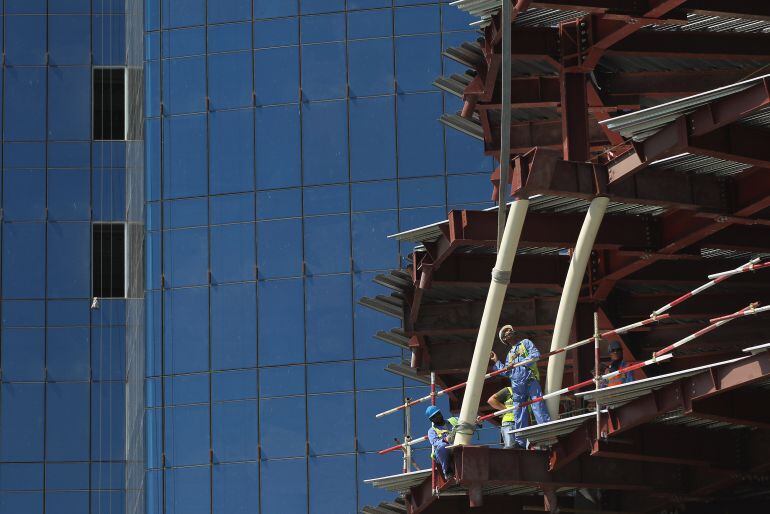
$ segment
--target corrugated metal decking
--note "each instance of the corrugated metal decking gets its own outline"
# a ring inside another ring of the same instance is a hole
[[[676,120],[678,118],[714,101],[731,95],[747,89],[770,78],[770,73],[758,77],[669,102],[643,110],[611,118],[600,123],[610,129],[636,141],[642,141]],[[764,120],[767,113],[763,113],[758,120]]]
[[[639,397],[643,396],[683,378],[687,378],[713,368],[731,364],[751,357],[740,357],[734,359],[702,366],[659,376],[636,381],[612,387],[578,393],[575,396],[590,402],[598,401],[600,405],[611,408],[625,404]]]

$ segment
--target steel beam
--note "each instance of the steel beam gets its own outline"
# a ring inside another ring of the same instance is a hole
[[[717,0],[688,0],[683,7],[686,11],[718,16],[766,19],[770,19],[770,6],[763,0],[737,0],[733,1]],[[599,13],[622,14],[634,16],[639,16],[644,12],[645,2],[630,2],[626,0],[536,0],[532,2],[532,7],[579,10],[587,12]]]
[[[764,352],[730,364],[704,371],[697,375],[682,379],[614,409],[602,417],[601,426],[601,433],[610,439],[646,424],[664,414],[676,411],[681,411],[694,415],[692,408],[693,401],[702,400],[767,379],[770,375],[770,352]],[[596,443],[595,426],[592,419],[581,428],[560,439],[558,444],[553,447],[550,459],[550,469],[555,470],[562,469],[581,455],[591,450]]]
[[[669,208],[723,212],[725,208],[723,200],[725,192],[725,182],[721,178],[705,175],[690,175],[662,170],[648,170],[646,174],[641,174],[632,181],[607,186],[609,180],[606,168],[600,165],[560,160],[556,153],[547,149],[535,149],[532,153],[515,158],[512,193],[526,195],[543,194],[577,198],[589,200],[598,195],[608,195],[611,200],[624,203],[659,206]]]
[[[518,154],[526,152],[537,146],[542,147],[561,148],[563,144],[561,121],[560,119],[525,122],[515,121],[511,126],[511,154]],[[489,155],[498,156],[500,149],[500,128],[499,124],[494,124],[490,121],[489,110],[478,111],[484,135],[485,147],[485,154]],[[607,139],[596,122],[589,123],[588,136],[591,146],[603,146],[607,144]]]
[[[744,60],[770,60],[767,48],[767,35],[747,33],[676,31],[639,31],[617,43],[606,51],[607,55],[625,55],[671,57],[681,57]]]
[[[415,286],[421,290],[430,287],[434,274],[447,257],[462,247],[495,246],[496,232],[496,211],[487,211],[454,210],[449,213],[447,225],[441,225],[442,235],[436,241],[423,243],[428,253],[422,253],[415,256],[415,269],[421,272],[420,278],[415,274],[414,278]],[[527,247],[566,248],[571,246],[577,237],[582,221],[581,214],[532,213],[524,226],[520,246]],[[649,251],[654,245],[648,236],[653,232],[652,220],[643,216],[609,216],[599,231],[595,248],[607,248]]]
[[[694,31],[638,31],[617,42],[606,51],[606,55],[622,55],[737,60],[770,61],[770,53],[767,49],[767,35],[760,33],[713,32]],[[515,29],[512,56],[516,59],[539,59],[549,60],[555,64],[558,70],[559,42],[557,29],[546,27],[520,27]],[[490,67],[491,75],[495,75],[493,68],[500,65],[494,61],[500,57],[501,48],[499,44],[487,45],[484,49]],[[490,25],[487,29],[486,42],[494,42],[496,28]],[[490,86],[485,86],[486,90],[491,90]]]
[[[686,0],[654,0],[648,1],[644,12],[639,16],[624,20],[607,19],[604,15],[594,15],[591,19],[592,30],[591,32],[592,40],[587,53],[581,64],[581,68],[588,70],[594,69],[605,52],[609,49],[638,31],[643,27],[657,23],[671,11],[684,4]]]
[[[683,489],[683,483],[679,470],[675,467],[644,463],[592,458],[585,456],[568,466],[556,472],[548,472],[548,456],[547,452],[531,451],[514,451],[475,446],[466,446],[453,449],[456,475],[461,485],[471,487],[477,484],[483,486],[527,486],[537,488],[596,488],[614,490],[675,492]]]
[[[473,301],[442,302],[429,304],[423,303],[419,316],[410,334],[418,334],[426,336],[439,333],[455,333],[459,330],[477,330],[484,306],[483,300]],[[552,327],[558,305],[558,295],[550,298],[528,298],[522,299],[506,298],[501,315],[501,319],[517,327],[529,327],[533,330],[546,330]]]
[[[481,291],[481,296],[485,295],[488,288],[489,275],[494,264],[494,256],[482,254],[454,254],[445,260],[441,267],[433,272],[433,288],[445,285],[457,285]],[[558,292],[561,288],[568,264],[569,257],[565,256],[547,256],[519,255],[516,259],[516,265],[512,272],[510,289],[520,288],[541,289]],[[486,282],[486,288],[482,285]]]
[[[656,424],[648,424],[633,430],[619,438],[595,441],[590,455],[606,458],[700,467],[710,467],[726,470],[739,470],[741,466],[740,456],[733,448],[741,442],[741,434],[736,431],[724,431],[716,432],[711,430]]]
[[[611,97],[634,96],[657,97],[680,96],[688,96],[745,80],[746,76],[759,69],[726,69],[722,70],[676,71],[656,71],[596,74],[603,93]]]
[[[758,390],[741,390],[726,393],[702,400],[693,401],[691,409],[692,414],[700,418],[723,422],[738,426],[744,426],[765,429],[770,429],[770,410],[757,407],[766,404],[770,397],[770,392]]]
[[[716,100],[698,108],[693,112],[682,116],[641,143],[636,143],[633,150],[616,158],[608,164],[609,183],[612,184],[626,179],[650,165],[653,161],[676,153],[691,152],[758,166],[765,166],[770,158],[761,142],[767,140],[767,134],[759,129],[734,125],[740,119],[770,105],[770,80],[764,79],[746,89]]]
[[[770,168],[770,131],[744,125],[738,123],[734,123],[704,135],[689,138],[685,150],[690,153],[712,157],[728,161],[737,162],[759,167]]]
[[[590,151],[587,92],[587,76],[583,73],[571,73],[563,72],[560,76],[562,115],[563,156],[565,160],[578,161],[588,161],[590,157]]]

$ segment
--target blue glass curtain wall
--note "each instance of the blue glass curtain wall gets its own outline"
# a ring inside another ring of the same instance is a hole
[[[357,305],[358,298],[383,292],[372,280],[379,273],[400,267],[411,249],[387,239],[386,235],[443,219],[450,208],[488,208],[490,158],[484,158],[479,143],[444,130],[437,120],[442,113],[459,110],[459,101],[436,90],[432,83],[438,75],[461,71],[460,66],[442,57],[442,49],[477,37],[466,16],[443,0],[146,0],[145,9],[147,256],[146,260],[148,513],[349,513],[391,497],[362,483],[364,479],[400,471],[400,456],[375,454],[403,432],[403,417],[395,416],[376,421],[373,414],[425,389],[383,370],[389,363],[402,361],[401,351],[372,337],[400,322]]]
[[[124,513],[125,436],[124,431],[125,361],[124,299],[103,299],[99,309],[91,310],[91,224],[96,221],[124,221],[124,142],[92,141],[92,69],[97,66],[123,66],[125,16],[122,1],[114,0],[1,0],[0,35],[4,58],[0,70],[2,168],[0,257],[0,514]]]

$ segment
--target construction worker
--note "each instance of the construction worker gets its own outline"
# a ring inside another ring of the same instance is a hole
[[[544,402],[532,403],[528,408],[519,408],[519,404],[543,395],[539,381],[539,372],[536,361],[527,365],[516,367],[501,374],[510,378],[512,390],[514,409],[514,429],[520,429],[529,426],[529,414],[531,410],[537,424],[550,422],[551,419]],[[493,351],[490,356],[494,369],[498,370],[514,364],[532,359],[537,360],[540,356],[540,352],[531,340],[525,338],[514,344],[515,332],[511,325],[504,325],[499,332],[499,338],[504,345],[511,347],[504,363],[499,360]],[[514,448],[526,448],[526,440],[517,434],[514,438]]]
[[[459,422],[456,417],[450,417],[449,420],[445,420],[439,408],[433,405],[427,407],[425,413],[427,418],[431,421],[432,425],[428,432],[428,438],[432,447],[431,458],[437,460],[440,466],[445,480],[450,481],[454,476],[454,472],[448,447],[453,442],[454,436],[454,431]]]
[[[514,407],[513,396],[513,391],[512,387],[505,387],[489,398],[487,402],[491,407],[497,411]],[[515,417],[514,410],[503,415],[502,419],[501,432],[503,443],[505,449],[510,449],[514,448],[514,439],[513,432]]]
[[[608,348],[611,361],[604,373],[610,373],[628,366],[628,364],[623,358],[623,353],[621,345],[618,341],[611,341]],[[634,381],[633,372],[622,373],[608,380],[603,380],[599,387],[609,387]]]

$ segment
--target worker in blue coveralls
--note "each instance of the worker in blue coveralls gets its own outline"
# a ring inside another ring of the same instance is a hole
[[[458,424],[457,418],[452,417],[446,420],[438,407],[432,405],[427,407],[425,413],[427,418],[431,421],[432,425],[428,432],[428,438],[432,447],[431,458],[436,460],[440,465],[444,478],[448,481],[454,478],[454,472],[448,447],[453,441],[455,428]]]
[[[531,410],[537,424],[549,422],[551,419],[544,402],[533,403],[527,408],[520,408],[519,404],[538,397],[543,396],[539,380],[539,372],[536,361],[526,365],[517,367],[501,374],[510,378],[513,395],[513,401],[515,409],[514,429],[520,429],[529,426],[529,414]],[[499,360],[493,351],[490,356],[494,369],[498,370],[516,363],[540,357],[540,352],[531,340],[525,338],[515,344],[515,331],[511,325],[504,325],[499,332],[499,337],[502,343],[511,348],[504,363]],[[513,448],[527,448],[526,439],[516,434]]]
[[[623,351],[621,345],[618,341],[611,341],[608,348],[611,362],[605,372],[606,373],[613,372],[626,367],[629,365],[623,358]],[[634,381],[633,372],[619,374],[608,381],[603,379],[599,387],[608,387],[625,384]]]

